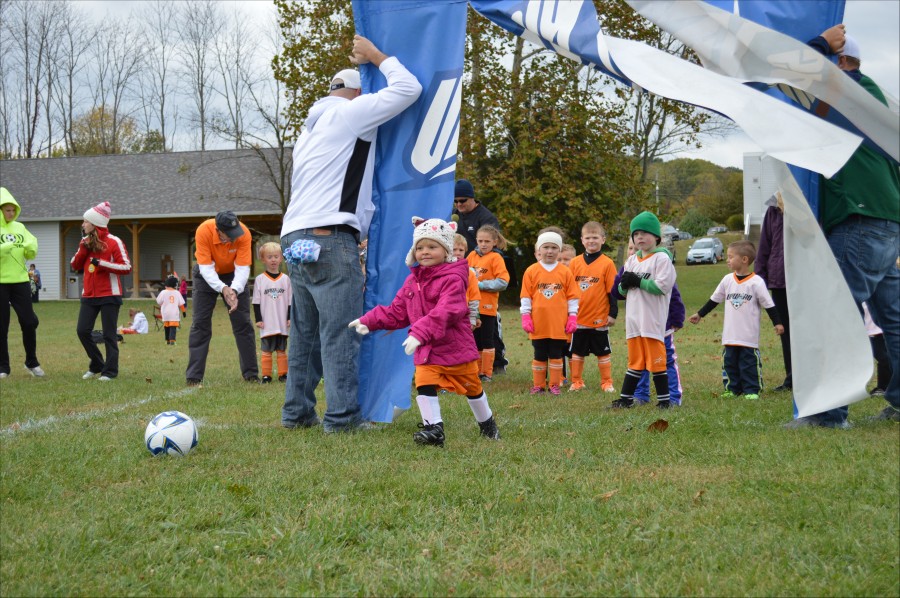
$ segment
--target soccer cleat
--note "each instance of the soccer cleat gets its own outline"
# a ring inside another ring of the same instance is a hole
[[[560,388],[558,385],[550,385],[549,390],[550,394],[558,396],[561,393]]]
[[[4,379],[8,377],[9,375],[9,374],[4,372],[0,372],[0,379]]]
[[[272,382],[273,378],[270,376],[263,376],[261,382],[263,384],[267,384]]]
[[[244,379],[245,382],[253,384],[261,384],[262,382],[258,376],[257,375],[253,375],[245,378]]]
[[[45,372],[43,370],[40,366],[36,366],[32,368],[26,366],[26,369],[30,372],[32,376],[39,377],[43,377],[45,376]]]
[[[602,391],[609,393],[612,393],[617,392],[616,391],[612,383],[608,383],[601,386]]]
[[[492,440],[499,440],[501,437],[493,414],[489,419],[483,422],[479,422],[480,434],[482,436]]]
[[[743,395],[743,398],[747,400],[757,400],[759,399],[759,395],[754,393],[748,393]]]
[[[874,420],[885,420],[889,421],[900,422],[900,411],[892,406],[889,405],[882,410],[878,415],[874,416]]]
[[[779,392],[792,390],[792,386],[788,384],[782,384],[774,388],[774,391]]]
[[[105,375],[101,375],[98,380],[102,382],[108,382],[113,380],[114,379],[110,377]]]
[[[286,382],[287,378],[287,374],[285,374],[279,375],[278,380],[278,381],[283,383]]]
[[[722,398],[734,398],[736,397],[735,393],[732,392],[728,390],[726,390],[719,396]]]
[[[876,387],[870,392],[870,396],[874,397],[878,397],[886,395],[885,394],[885,390],[884,388]]]
[[[530,394],[532,395],[536,395],[541,394],[545,392],[544,388],[539,386],[532,386],[530,390]]]
[[[659,400],[656,405],[658,409],[670,409],[672,406],[671,402],[668,400]]]
[[[478,376],[482,383],[486,382],[492,382],[492,377],[484,374],[482,374]]]
[[[413,438],[416,443],[422,445],[443,447],[445,440],[443,422],[439,422],[435,424],[418,424],[418,427],[423,429],[413,434]]]
[[[610,406],[611,409],[626,409],[634,407],[634,400],[631,398],[620,398],[613,401]]]
[[[82,375],[82,379],[84,380],[88,380],[92,378],[97,374],[93,372],[89,371],[87,371]]]
[[[575,391],[579,391],[587,387],[583,381],[574,381],[569,388],[570,393],[571,392]]]

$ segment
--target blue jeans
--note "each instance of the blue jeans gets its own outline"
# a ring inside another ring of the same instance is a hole
[[[726,345],[723,350],[723,383],[725,390],[729,391],[736,395],[747,394],[759,394],[763,384],[761,356],[758,348],[730,345]]]
[[[284,251],[297,239],[311,239],[321,246],[318,260],[311,264],[287,265],[292,285],[291,318],[287,377],[282,419],[283,425],[307,425],[317,422],[315,410],[316,400],[314,392],[324,374],[326,403],[323,425],[326,433],[354,427],[360,422],[360,408],[358,400],[358,372],[360,337],[348,324],[363,314],[363,278],[357,242],[353,235],[328,227],[330,235],[318,235],[307,229],[292,232],[282,237],[281,242]]]
[[[826,237],[854,299],[858,305],[865,301],[873,320],[884,331],[884,338],[890,362],[894,372],[900,371],[900,282],[900,274],[896,262],[900,248],[900,223],[878,219],[856,216],[851,216],[827,232]],[[893,375],[884,397],[892,407],[900,411],[900,375]],[[825,423],[843,423],[847,418],[849,407],[845,406],[821,413],[817,417]]]
[[[669,400],[672,405],[681,405],[682,393],[682,389],[680,379],[680,371],[678,367],[677,356],[674,343],[674,333],[665,337],[664,342],[666,353],[666,363],[670,396]],[[639,380],[635,391],[634,398],[641,403],[645,403],[649,402],[650,392],[650,377],[649,373],[646,369],[642,374]]]

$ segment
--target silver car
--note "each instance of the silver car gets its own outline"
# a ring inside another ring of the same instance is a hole
[[[693,243],[688,251],[685,264],[690,265],[700,263],[708,263],[715,264],[720,260],[724,259],[724,248],[720,239],[706,237],[697,240]]]

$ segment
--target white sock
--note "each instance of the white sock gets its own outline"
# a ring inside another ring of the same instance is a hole
[[[419,408],[423,424],[427,425],[431,423],[432,417],[430,397],[423,395],[418,395],[416,398],[416,402]]]
[[[477,422],[480,423],[486,421],[492,417],[492,412],[489,406],[486,394],[483,392],[479,398],[475,399],[469,399],[468,403],[474,415]]]
[[[432,419],[430,422],[432,424],[436,424],[442,422],[441,410],[440,409],[439,399],[436,395],[434,396],[429,396],[427,397],[430,403],[430,411]]]

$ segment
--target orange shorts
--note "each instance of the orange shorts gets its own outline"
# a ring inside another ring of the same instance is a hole
[[[646,337],[632,337],[627,340],[628,362],[628,368],[635,371],[647,370],[653,373],[662,372],[666,371],[666,359],[665,346],[662,341]]]
[[[483,391],[481,382],[478,375],[478,361],[473,361],[468,363],[452,366],[424,365],[417,365],[415,369],[415,383],[417,387],[424,386],[434,386],[440,389],[455,393],[460,395],[471,396],[481,395]]]

